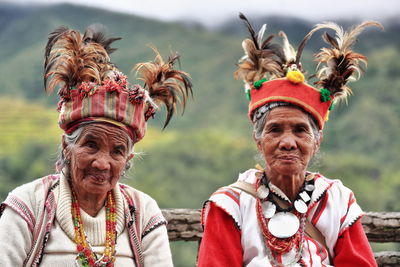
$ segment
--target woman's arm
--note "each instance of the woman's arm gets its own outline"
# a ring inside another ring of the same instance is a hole
[[[32,242],[32,234],[25,220],[13,210],[10,208],[6,208],[0,218],[0,259],[2,266],[22,266],[31,248]]]
[[[372,267],[376,267],[377,265],[372,251],[367,238],[363,229],[360,219],[343,232],[341,236],[339,237],[334,249],[335,253],[334,266],[339,267],[351,267],[355,266]]]
[[[170,250],[168,237],[166,225],[164,224],[157,227],[152,230],[146,235],[142,238],[142,249],[144,261],[144,266],[151,266],[157,267],[155,266],[166,267],[173,266],[171,253]]]
[[[241,243],[241,234],[236,226],[232,217],[212,202],[210,202],[209,211],[205,223],[203,236],[200,247],[198,258],[198,267],[224,267],[228,266],[233,267],[241,267],[243,264],[243,253]]]

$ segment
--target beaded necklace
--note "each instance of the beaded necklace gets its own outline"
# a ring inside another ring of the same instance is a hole
[[[280,199],[286,201],[290,202],[284,194],[278,188],[268,181],[264,171],[263,173],[256,173],[257,181],[255,184],[255,189],[257,193],[256,204],[256,212],[258,221],[263,237],[266,248],[267,255],[272,265],[276,267],[285,266],[300,266],[305,263],[301,260],[301,255],[303,246],[307,206],[311,198],[310,197],[314,188],[312,177],[306,177],[305,182],[293,204],[286,208],[282,208],[273,198],[273,194]],[[296,254],[292,262],[285,264],[279,263],[276,259],[278,255],[282,255],[290,251],[294,246],[296,249]],[[293,229],[281,231],[282,227],[293,227]],[[273,222],[278,222],[278,229],[273,229],[277,224]]]
[[[116,220],[116,206],[115,199],[111,191],[107,192],[106,210],[106,236],[104,253],[99,260],[93,251],[87,239],[84,229],[80,213],[80,207],[74,191],[72,189],[72,217],[74,225],[75,241],[78,254],[76,258],[76,265],[86,267],[113,267],[115,260]]]

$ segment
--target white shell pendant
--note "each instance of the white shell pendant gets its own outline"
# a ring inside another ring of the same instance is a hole
[[[258,198],[263,199],[267,198],[269,194],[269,190],[266,186],[262,184],[262,186],[261,184],[257,190],[257,194]]]
[[[308,191],[313,191],[315,188],[316,187],[312,184],[308,184],[305,186],[305,190]]]
[[[268,228],[271,234],[278,238],[287,238],[292,236],[298,231],[300,224],[298,217],[296,217],[293,213],[287,212],[278,212],[269,220],[268,224]]]
[[[270,218],[274,215],[276,211],[276,205],[269,201],[264,201],[266,202],[262,202],[263,214],[265,218]]]
[[[311,199],[308,194],[304,191],[299,194],[301,198],[302,198],[304,202],[307,202]]]
[[[306,204],[303,200],[297,200],[294,202],[294,206],[295,208],[298,212],[303,214],[307,212],[308,208]]]

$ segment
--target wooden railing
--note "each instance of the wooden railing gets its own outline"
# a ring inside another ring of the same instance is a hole
[[[202,227],[200,221],[200,210],[190,209],[164,209],[162,211],[168,223],[168,232],[170,241],[200,241],[202,236]],[[400,242],[400,212],[368,212],[361,220],[362,223],[367,236],[370,242],[378,242],[382,243],[391,242]],[[375,257],[379,267],[389,267],[400,266],[400,252],[392,251],[386,251],[382,252],[376,252]]]

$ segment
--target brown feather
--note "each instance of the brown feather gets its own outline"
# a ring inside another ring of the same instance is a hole
[[[270,35],[263,41],[263,36],[266,29],[266,25],[263,25],[259,32],[256,34],[253,27],[245,16],[241,12],[238,17],[243,20],[250,34],[251,39],[246,39],[241,43],[245,54],[238,62],[238,68],[234,73],[234,77],[237,79],[241,79],[246,83],[251,85],[256,81],[261,79],[268,75],[272,77],[282,77],[285,75],[283,65],[285,62],[285,55],[282,47],[277,44],[272,44],[271,42],[275,35]]]
[[[157,103],[163,103],[167,110],[167,116],[163,128],[167,126],[176,109],[176,103],[182,103],[182,112],[184,112],[186,106],[186,102],[189,95],[193,95],[192,90],[192,85],[189,74],[185,73],[185,72],[174,69],[174,63],[179,60],[180,56],[176,53],[171,54],[167,62],[164,62],[160,54],[155,47],[151,47],[156,55],[153,62],[149,62],[139,63],[134,66],[134,70],[139,74],[141,80],[143,80],[145,84],[145,88],[149,91],[149,96]]]
[[[86,29],[83,37],[83,41],[87,43],[88,42],[92,42],[97,43],[103,46],[107,53],[110,54],[118,49],[114,48],[111,48],[110,45],[114,42],[118,40],[121,40],[121,38],[107,38],[105,32],[105,27],[102,25],[98,24],[95,24],[91,25]]]
[[[56,87],[60,87],[59,94],[63,97],[68,97],[70,89],[83,82],[94,82],[100,85],[104,78],[106,78],[110,70],[115,68],[109,61],[109,57],[107,52],[103,45],[92,41],[86,42],[82,39],[82,35],[78,31],[65,29],[61,31],[56,31],[49,35],[49,42],[46,48],[46,58],[44,70],[45,91],[52,92]]]
[[[322,48],[319,53],[316,54],[316,61],[318,61],[318,70],[315,76],[320,80],[315,83],[324,88],[328,89],[335,98],[336,101],[341,100],[346,100],[347,96],[352,94],[351,88],[346,85],[349,81],[358,79],[360,74],[363,70],[361,64],[367,65],[367,58],[363,55],[356,53],[351,50],[359,35],[366,27],[371,26],[382,27],[379,23],[371,21],[367,21],[346,32],[341,27],[334,23],[330,22],[319,24],[307,34],[308,38],[319,29],[325,28],[334,30],[336,34],[335,38],[325,32],[322,36],[323,40],[332,47],[326,48]]]

